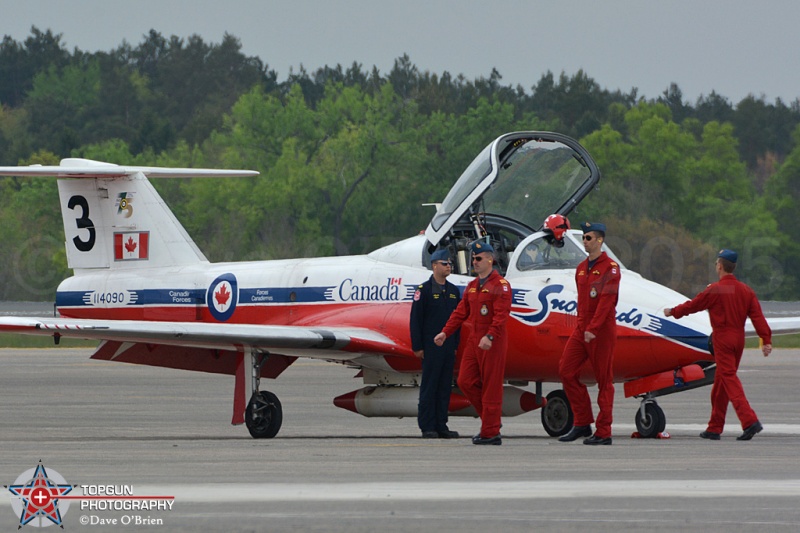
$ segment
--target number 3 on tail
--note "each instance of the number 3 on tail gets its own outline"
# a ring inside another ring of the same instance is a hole
[[[75,210],[75,207],[81,207],[82,212],[80,217],[76,219],[77,229],[87,229],[89,233],[87,241],[82,240],[78,235],[73,238],[74,244],[79,251],[86,252],[92,250],[96,239],[96,231],[93,223],[89,216],[89,206],[85,197],[79,195],[75,195],[70,198],[68,202],[68,207]]]

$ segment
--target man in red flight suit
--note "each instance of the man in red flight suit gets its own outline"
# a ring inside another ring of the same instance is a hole
[[[577,326],[567,342],[559,364],[559,375],[574,415],[574,424],[570,432],[558,439],[562,442],[570,442],[582,437],[588,437],[582,443],[589,445],[612,445],[611,428],[614,392],[613,379],[613,353],[616,341],[616,307],[621,274],[619,265],[601,250],[606,228],[604,224],[587,222],[582,224],[584,248],[589,255],[576,269],[576,281],[578,297],[578,308]],[[591,430],[591,424],[594,420],[590,398],[585,384],[580,381],[580,372],[588,358],[599,389],[597,400],[599,409],[594,436]]]
[[[492,245],[476,240],[471,246],[473,268],[478,276],[467,285],[461,301],[441,332],[433,340],[440,347],[449,335],[453,335],[464,322],[468,322],[471,326],[463,354],[457,382],[459,387],[481,418],[482,425],[480,433],[473,437],[473,445],[502,445],[500,433],[505,363],[508,341],[506,322],[510,312],[512,297],[512,290],[508,282],[492,267],[494,261]]]
[[[749,440],[764,428],[748,402],[737,374],[745,343],[744,330],[745,320],[749,317],[763,343],[762,352],[765,357],[771,353],[771,330],[765,319],[754,291],[733,275],[738,257],[738,253],[723,248],[718,254],[715,266],[719,281],[710,285],[692,300],[672,308],[664,309],[664,315],[678,318],[708,309],[713,332],[712,339],[716,369],[711,395],[712,410],[707,429],[700,434],[701,439],[720,440],[724,426],[728,403],[732,403],[744,431],[736,440]]]

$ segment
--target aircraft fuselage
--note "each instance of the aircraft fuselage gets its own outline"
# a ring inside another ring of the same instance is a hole
[[[421,365],[411,352],[408,325],[410,307],[416,287],[431,276],[428,269],[379,261],[369,256],[341,257],[229,263],[203,263],[184,267],[86,273],[64,280],[57,292],[57,308],[64,317],[84,319],[166,321],[330,327],[362,327],[381,332],[402,347],[396,355],[372,358],[376,367],[400,373],[419,373]],[[710,329],[704,315],[679,325],[658,317],[662,308],[678,304],[684,297],[625,269],[617,313],[618,336],[614,370],[615,380],[624,381],[684,366],[693,362],[711,359],[706,348]],[[577,303],[573,271],[563,269],[511,275],[507,278],[512,285],[514,302],[508,324],[510,341],[505,376],[509,381],[558,382],[558,363],[564,344],[575,328]],[[449,279],[463,290],[471,277],[453,274]]]

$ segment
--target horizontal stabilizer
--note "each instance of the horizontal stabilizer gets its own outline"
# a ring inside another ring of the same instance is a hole
[[[258,175],[258,171],[242,170],[208,169],[123,166],[86,159],[69,158],[62,160],[60,166],[48,166],[38,165],[7,167],[0,167],[0,175],[7,176],[50,176],[68,178],[80,178],[84,177],[93,178],[110,178],[130,176],[140,173],[150,178],[220,177],[245,177]]]

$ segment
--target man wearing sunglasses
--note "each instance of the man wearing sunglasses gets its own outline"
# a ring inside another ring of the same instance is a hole
[[[482,421],[480,433],[474,436],[472,442],[477,445],[502,445],[500,431],[505,363],[508,340],[506,324],[511,309],[512,293],[510,285],[493,267],[494,259],[492,245],[482,241],[476,241],[471,244],[472,264],[477,277],[467,285],[463,298],[443,329],[433,340],[437,345],[441,345],[465,322],[471,326],[462,357],[458,378],[458,386],[476,410]]]
[[[424,438],[458,438],[458,433],[448,429],[448,413],[452,384],[455,355],[459,340],[458,331],[441,346],[437,346],[433,341],[435,335],[440,332],[461,300],[459,289],[445,278],[450,275],[452,264],[447,250],[437,250],[431,256],[432,275],[429,280],[418,286],[413,299],[410,317],[410,326],[412,349],[417,357],[422,360],[422,379],[419,393],[418,416],[418,424]]]
[[[559,375],[574,415],[574,426],[569,432],[558,439],[563,442],[570,442],[582,437],[588,437],[582,443],[589,445],[612,445],[611,428],[614,392],[613,379],[613,353],[616,341],[616,309],[620,280],[620,267],[601,250],[606,228],[604,224],[587,222],[581,225],[583,232],[583,243],[588,256],[577,268],[575,276],[578,296],[577,326],[567,342],[559,364]],[[581,368],[588,359],[599,388],[597,400],[599,409],[594,436],[590,425],[594,421],[591,402],[586,385],[580,381]]]

